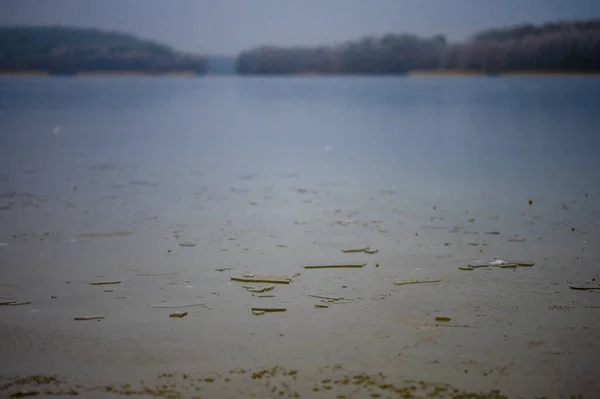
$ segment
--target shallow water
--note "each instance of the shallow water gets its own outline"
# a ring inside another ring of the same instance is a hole
[[[194,80],[150,78],[0,78],[0,244],[0,301],[32,301],[22,306],[0,306],[0,358],[0,375],[57,374],[86,386],[150,381],[161,373],[229,373],[230,369],[280,366],[298,371],[295,376],[277,374],[270,379],[295,384],[295,391],[307,397],[333,397],[344,392],[340,384],[313,392],[317,381],[349,372],[444,383],[469,391],[498,389],[510,397],[564,397],[580,393],[592,397],[598,388],[600,361],[594,354],[599,336],[600,295],[595,291],[574,291],[568,285],[599,281],[600,166],[597,104],[600,100],[600,80],[587,78],[471,78],[211,78]],[[291,284],[278,286],[265,299],[251,294],[229,278],[246,273],[287,274],[301,273]],[[256,396],[279,395],[249,378],[218,379],[198,392],[236,398],[235,390],[259,390]],[[531,268],[458,270],[475,259],[533,260]],[[362,269],[303,270],[302,264],[369,263]],[[175,310],[152,307],[197,304],[182,320],[167,317]],[[344,297],[353,301],[316,309],[319,300],[308,295]],[[254,316],[251,307],[286,307],[287,312]],[[442,282],[398,287],[393,282],[431,278]],[[380,250],[377,254],[346,254],[341,249],[369,247]],[[73,321],[74,317],[103,315],[102,321]],[[90,281],[117,280],[117,285],[91,286]],[[355,397],[369,395],[371,387],[359,385]],[[188,398],[187,385],[178,380],[179,393]],[[448,326],[435,321],[436,315],[452,318]]]

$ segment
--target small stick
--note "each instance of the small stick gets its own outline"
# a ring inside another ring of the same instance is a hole
[[[152,306],[152,308],[161,308],[170,309],[183,308],[201,306],[206,306],[205,302],[200,304],[196,304],[178,305],[160,305]]]
[[[97,320],[101,320],[105,318],[104,316],[83,316],[81,317],[74,317],[74,320],[77,321],[84,321]]]
[[[6,302],[0,302],[0,306],[13,306],[28,305],[32,303],[31,301],[20,302],[14,301],[8,301]]]
[[[291,283],[289,279],[273,279],[265,278],[243,277],[231,277],[232,282],[233,281],[243,282],[256,283],[270,283],[287,284]]]
[[[364,252],[370,249],[369,247],[364,247],[366,248],[356,249],[342,249],[341,251],[344,253],[357,253]]]
[[[600,285],[596,286],[580,286],[570,285],[569,288],[575,290],[600,290]]]
[[[396,285],[406,285],[417,284],[434,283],[438,283],[442,281],[440,280],[418,280],[414,281],[399,282],[393,283]]]
[[[311,269],[332,268],[361,268],[367,265],[366,263],[364,264],[356,264],[336,265],[318,265],[302,266],[306,269]]]
[[[96,286],[101,285],[108,285],[119,284],[122,282],[120,281],[101,281],[97,282],[91,282],[88,284]]]
[[[333,301],[337,301],[345,299],[344,297],[334,298],[336,297],[331,297],[316,295],[307,295],[310,297],[316,298],[329,300]]]

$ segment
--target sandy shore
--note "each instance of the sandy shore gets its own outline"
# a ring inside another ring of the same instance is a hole
[[[415,70],[408,73],[409,76],[414,77],[442,77],[465,76],[486,76],[490,75],[496,77],[510,77],[514,76],[537,77],[599,77],[600,73],[594,72],[566,71],[562,72],[548,71],[504,71],[494,72],[490,74],[484,72],[461,70]]]

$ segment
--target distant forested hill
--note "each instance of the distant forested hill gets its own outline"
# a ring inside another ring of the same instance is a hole
[[[369,37],[335,46],[285,48],[286,47],[265,46],[242,52],[237,59],[237,71],[241,74],[287,74],[310,73],[333,74],[402,74],[417,70],[457,70],[471,72],[525,72],[530,71],[543,72],[600,72],[600,19],[584,21],[560,21],[537,26],[528,24],[487,30],[475,34],[469,39],[461,43],[448,43],[443,34],[425,38],[410,34],[388,35],[377,38]]]
[[[179,52],[166,45],[138,38],[127,34],[90,29],[57,26],[45,27],[0,27],[0,70],[33,70],[54,73],[72,73],[82,71],[129,71],[157,73],[186,71],[201,74],[206,73],[206,62],[203,57]]]

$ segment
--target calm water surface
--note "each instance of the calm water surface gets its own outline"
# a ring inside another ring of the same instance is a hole
[[[57,371],[86,378],[79,365],[94,361],[88,372],[118,380],[129,363],[149,373],[192,369],[209,371],[278,364],[305,370],[340,362],[351,368],[450,383],[466,389],[500,389],[519,396],[544,394],[554,398],[598,389],[600,362],[592,354],[600,337],[597,293],[569,290],[568,284],[598,282],[600,203],[600,112],[600,79],[586,78],[469,78],[51,78],[0,78],[0,244],[0,297],[33,302],[29,306],[0,308],[0,321],[6,338],[0,339],[0,353],[12,361],[0,373]],[[265,303],[229,281],[230,273],[303,273],[289,288],[278,288],[273,304],[289,308],[285,314],[253,316],[248,307]],[[493,258],[534,260],[535,268],[459,271],[469,260]],[[208,306],[177,322],[150,305],[160,302],[192,303],[200,300]],[[369,262],[366,269],[318,274],[300,269],[301,265],[345,261]],[[352,297],[355,302],[316,310],[311,294]],[[399,288],[392,281],[439,277],[444,283],[435,287]],[[429,323],[440,314],[476,328],[436,328]],[[80,349],[40,353],[33,349],[40,340],[59,347],[81,341]],[[72,321],[73,317],[94,313],[107,316],[96,327]],[[381,250],[377,255],[346,255],[339,249],[369,246]],[[87,282],[100,279],[123,281],[112,290],[91,288]],[[196,247],[178,246],[189,241]]]

